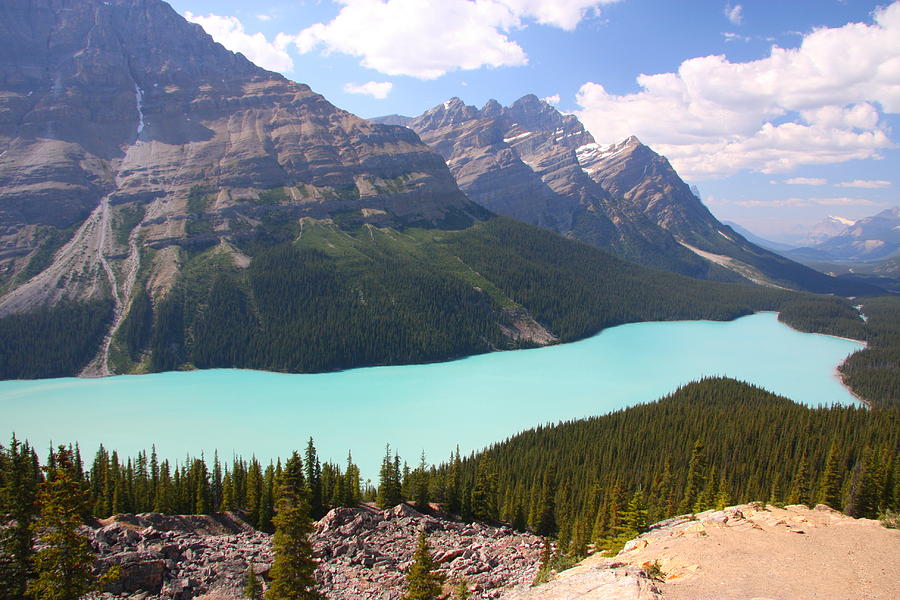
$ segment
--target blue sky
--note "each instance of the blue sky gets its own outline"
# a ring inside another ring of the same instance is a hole
[[[307,84],[340,107],[365,117],[396,113],[414,116],[454,95],[479,107],[492,97],[507,105],[529,92],[552,100],[561,111],[577,113],[600,143],[613,143],[633,134],[670,159],[688,183],[696,184],[709,208],[721,219],[732,220],[773,239],[787,240],[829,214],[858,219],[897,204],[900,179],[900,44],[900,2],[817,0],[723,2],[719,1],[623,0],[261,0],[253,5],[233,0],[175,0],[174,9],[202,25],[218,41],[265,67]]]

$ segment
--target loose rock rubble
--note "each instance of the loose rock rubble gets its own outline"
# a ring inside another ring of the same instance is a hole
[[[399,600],[405,587],[405,572],[411,563],[419,530],[428,532],[433,555],[449,585],[465,577],[476,599],[498,598],[506,588],[531,582],[537,570],[543,542],[541,537],[516,532],[510,528],[460,522],[441,516],[424,515],[407,505],[401,505],[383,512],[369,507],[334,509],[317,523],[313,543],[319,566],[316,575],[320,590],[331,600]],[[223,600],[241,597],[245,576],[250,564],[265,582],[273,560],[270,535],[254,530],[233,513],[204,516],[175,517],[152,514],[118,516],[87,529],[98,557],[99,570],[118,564],[123,574],[119,582],[106,590],[102,597],[107,600],[126,598],[137,600]]]
[[[435,561],[449,582],[465,578],[475,598],[498,598],[504,587],[532,581],[537,571],[543,539],[530,534],[518,533],[508,527],[493,527],[477,523],[462,523],[420,514],[409,506],[402,504],[391,510],[382,512],[363,509],[334,509],[318,523],[315,547],[316,555],[323,557],[318,576],[330,598],[396,600],[403,594],[405,573],[411,563],[418,532],[423,529],[427,532]]]
[[[206,594],[208,598],[240,598],[249,563],[254,563],[257,572],[267,573],[273,559],[270,535],[256,531],[234,514],[175,517],[151,513],[138,515],[119,515],[99,529],[90,529],[92,544],[99,557],[98,567],[104,571],[111,566],[119,565],[122,576],[119,581],[108,588],[104,598],[116,598],[188,600]]]

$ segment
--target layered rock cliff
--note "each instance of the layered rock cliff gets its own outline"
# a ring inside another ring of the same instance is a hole
[[[406,128],[374,124],[338,109],[308,87],[262,69],[214,42],[199,26],[186,21],[160,0],[9,0],[0,7],[0,317],[53,304],[62,299],[114,301],[113,333],[128,310],[139,271],[156,299],[167,294],[185,262],[184,253],[220,245],[238,266],[247,261],[230,243],[278,233],[278,227],[307,217],[391,226],[463,227],[486,213],[461,194],[440,158]],[[107,373],[106,357],[99,357],[92,372]]]

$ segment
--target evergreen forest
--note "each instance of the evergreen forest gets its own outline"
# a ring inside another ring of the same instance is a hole
[[[370,502],[384,509],[406,501],[425,511],[438,510],[469,520],[510,523],[513,527],[556,538],[558,547],[571,556],[584,555],[590,545],[613,549],[654,522],[673,516],[748,502],[826,504],[854,516],[874,518],[900,508],[900,409],[845,406],[809,408],[750,385],[722,377],[694,382],[659,400],[593,418],[536,427],[467,457],[456,451],[441,465],[428,464],[424,455],[410,465],[387,446],[376,486],[363,481],[351,455],[341,464],[321,460],[310,438],[304,452],[291,456],[293,487],[302,486],[303,502],[312,518],[322,517],[330,508]],[[278,488],[284,472],[281,460],[264,465],[255,459],[187,457],[182,461],[160,460],[154,448],[127,459],[101,446],[89,464],[84,464],[77,444],[68,450],[72,458],[67,471],[85,495],[81,517],[87,519],[152,511],[173,514],[198,514],[237,509],[251,525],[268,532],[277,529]],[[43,471],[34,447],[14,440],[0,451],[0,513],[8,523],[26,523],[36,516],[35,492],[58,467],[51,452]],[[6,529],[1,541],[6,553],[22,542],[14,527]]]
[[[148,372],[196,368],[237,367],[286,372],[320,372],[360,366],[432,362],[501,349],[528,347],[533,342],[508,336],[516,319],[530,315],[561,342],[578,340],[611,326],[638,321],[688,319],[730,320],[758,310],[780,310],[782,320],[799,329],[867,340],[871,347],[849,360],[844,372],[848,384],[865,400],[878,404],[897,402],[900,386],[896,325],[900,298],[856,299],[871,318],[865,323],[849,300],[757,286],[698,280],[625,262],[593,247],[509,219],[496,217],[459,230],[378,228],[368,225],[346,230],[332,223],[306,222],[301,235],[283,222],[274,235],[251,235],[232,246],[224,243],[205,249],[180,249],[181,273],[167,294],[151,294],[147,268],[141,270],[126,317],[113,337],[109,362],[115,372]],[[68,304],[0,319],[0,379],[52,377],[76,374],[95,355],[111,311],[111,303]],[[253,257],[248,267],[239,267],[233,258],[237,251]],[[143,265],[152,262],[154,250],[144,249]]]

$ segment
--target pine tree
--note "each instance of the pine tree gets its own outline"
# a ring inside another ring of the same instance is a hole
[[[219,507],[219,511],[224,512],[233,510],[235,507],[233,478],[226,468],[222,483],[222,499]]]
[[[152,445],[152,449],[150,463],[150,510],[155,510],[158,501],[157,497],[159,480],[159,472],[160,472],[157,453],[156,450],[155,445]]]
[[[31,560],[33,552],[31,524],[36,514],[37,493],[39,480],[32,467],[33,453],[27,443],[21,445],[13,434],[9,449],[5,451],[0,445],[0,523],[7,523],[5,527],[0,528],[0,600],[12,600],[25,597],[27,582],[32,570]]]
[[[420,462],[414,473],[414,477],[412,495],[415,504],[421,510],[428,509],[429,503],[429,477],[427,469],[426,455],[423,449],[420,458]]]
[[[353,463],[352,455],[348,450],[347,464],[344,476],[344,483],[342,489],[343,494],[340,504],[345,507],[355,507],[361,501],[360,486],[360,474],[359,467]]]
[[[590,536],[592,525],[587,522],[587,512],[582,512],[573,520],[568,551],[568,555],[576,557],[587,556],[588,545],[590,542]]]
[[[694,444],[690,456],[686,481],[686,485],[680,508],[681,512],[688,512],[693,510],[695,504],[704,487],[705,479],[704,475],[705,471],[705,464],[704,447],[701,440],[697,439]]]
[[[604,498],[603,503],[599,505],[594,520],[591,533],[591,540],[596,544],[600,543],[608,534],[608,523],[607,519],[609,511],[608,498]]]
[[[787,498],[787,504],[800,504],[807,505],[810,503],[809,468],[809,462],[804,454],[792,479],[790,491]]]
[[[247,471],[246,484],[246,507],[249,514],[248,517],[251,524],[259,530],[261,527],[262,499],[263,476],[260,464],[254,456],[251,460],[250,466]]]
[[[545,537],[543,544],[540,560],[539,567],[531,586],[536,586],[548,581],[552,573],[553,552],[551,543],[549,539]]]
[[[472,515],[477,521],[492,521],[497,519],[497,478],[493,462],[489,457],[482,457],[479,462],[476,472],[475,482],[472,490],[470,504]]]
[[[673,481],[671,463],[668,457],[665,460],[662,474],[657,481],[654,506],[655,510],[655,516],[659,519],[674,516],[677,510],[676,496]]]
[[[317,519],[325,514],[323,499],[323,494],[321,478],[321,468],[313,438],[311,436],[308,441],[305,456],[305,470],[306,480],[309,492],[311,514],[313,518]]]
[[[259,528],[263,531],[271,532],[272,518],[274,511],[275,479],[275,471],[274,466],[270,462],[265,471],[263,478],[260,506]]]
[[[525,513],[521,500],[515,500],[511,520],[511,526],[518,531],[524,531],[528,528],[527,521],[527,516]]]
[[[638,535],[646,530],[648,525],[648,512],[644,494],[642,490],[638,490],[632,496],[626,508],[622,513],[621,521],[618,530],[619,536],[624,536],[626,541]]]
[[[723,472],[719,482],[715,505],[716,510],[722,510],[729,506],[732,502],[732,500],[727,479]]]
[[[250,563],[243,592],[246,599],[251,600],[263,600],[262,586],[255,572],[254,563]]]
[[[190,478],[193,482],[193,514],[205,514],[210,511],[209,499],[210,493],[210,489],[207,468],[204,460],[200,459],[195,459],[192,464],[191,469]]]
[[[471,595],[467,581],[464,577],[463,579],[459,580],[454,588],[452,600],[468,600]]]
[[[535,509],[535,532],[539,535],[546,537],[552,535],[557,529],[557,525],[555,515],[555,482],[549,468],[544,471],[537,502]]]
[[[376,502],[379,508],[384,509],[392,508],[402,501],[401,494],[401,485],[399,471],[399,460],[396,456],[392,459],[389,445],[387,445],[380,472],[380,476]]]
[[[706,483],[702,491],[695,502],[693,507],[692,512],[697,513],[710,509],[714,506],[717,493],[717,479],[715,466],[713,467],[706,478]]]
[[[78,600],[81,596],[97,590],[101,584],[92,574],[95,557],[91,549],[89,539],[78,531],[83,522],[81,514],[87,510],[89,505],[89,495],[78,480],[70,451],[61,445],[47,469],[47,481],[41,484],[38,497],[41,510],[39,519],[33,524],[33,530],[43,547],[34,557],[35,577],[28,585],[28,594],[35,600]],[[109,573],[109,577],[115,577],[117,573]]]
[[[303,462],[298,453],[294,452],[286,463],[280,479],[276,511],[273,521],[275,528],[273,540],[274,562],[269,575],[271,582],[268,590],[265,595],[265,600],[317,600],[321,597],[315,589],[314,571],[316,567],[312,554],[312,547],[309,537],[313,531],[309,510],[308,491],[304,479]]]
[[[457,514],[461,511],[460,490],[461,461],[459,449],[457,445],[455,453],[451,455],[447,470],[445,490],[445,509],[452,514]]]
[[[435,571],[435,564],[428,544],[426,531],[420,531],[418,539],[418,544],[413,556],[413,562],[406,575],[407,583],[407,590],[401,600],[435,600],[440,596],[442,589],[443,576]]]
[[[210,492],[211,496],[211,510],[218,510],[222,502],[223,488],[222,469],[217,450],[214,450],[214,459]]]

